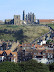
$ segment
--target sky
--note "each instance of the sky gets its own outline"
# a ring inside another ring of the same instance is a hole
[[[21,19],[22,18],[23,10],[25,10],[25,13],[28,14],[28,12],[31,12],[35,14],[37,20],[38,19],[54,19],[54,0],[0,0],[0,20],[10,19],[14,18],[14,15],[21,15]]]

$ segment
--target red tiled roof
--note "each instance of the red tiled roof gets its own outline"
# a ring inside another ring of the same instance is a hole
[[[17,52],[11,52],[12,54],[17,56]]]
[[[39,53],[43,51],[44,50],[37,50],[38,52]]]
[[[32,48],[34,45],[35,44],[32,44]]]
[[[36,48],[39,47],[43,47],[43,46],[36,44],[35,46]]]
[[[7,53],[8,56],[11,52],[13,55],[15,54],[17,57],[17,52],[13,52],[10,50],[5,50],[6,54]],[[4,51],[0,51],[0,53],[1,55]]]
[[[5,50],[5,51],[7,54],[8,55],[13,51],[9,50]]]
[[[19,46],[22,46],[22,44],[19,44]]]
[[[0,50],[0,54],[2,54],[4,52]]]
[[[46,50],[46,53],[54,53],[53,50]]]
[[[54,19],[39,19],[40,22],[54,22]]]

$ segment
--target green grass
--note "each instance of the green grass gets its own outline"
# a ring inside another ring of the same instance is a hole
[[[30,42],[34,40],[35,38],[39,37],[44,34],[48,32],[49,30],[49,29],[43,26],[25,26],[21,25],[21,26],[7,25],[0,25],[0,31],[3,31],[1,32],[0,33],[0,39],[8,40],[12,40],[16,41],[17,40],[21,42]],[[14,34],[13,32],[14,30]],[[6,33],[7,32],[9,33]]]

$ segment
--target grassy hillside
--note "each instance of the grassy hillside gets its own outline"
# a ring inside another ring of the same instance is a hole
[[[15,40],[13,41],[19,40],[21,42],[30,42],[36,38],[41,36],[43,34],[49,31],[49,29],[43,26],[21,26],[7,25],[0,25],[0,39],[9,40]]]

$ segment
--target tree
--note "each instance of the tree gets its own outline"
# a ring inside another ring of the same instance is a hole
[[[54,63],[50,64],[49,65],[49,70],[52,72],[54,72]]]

